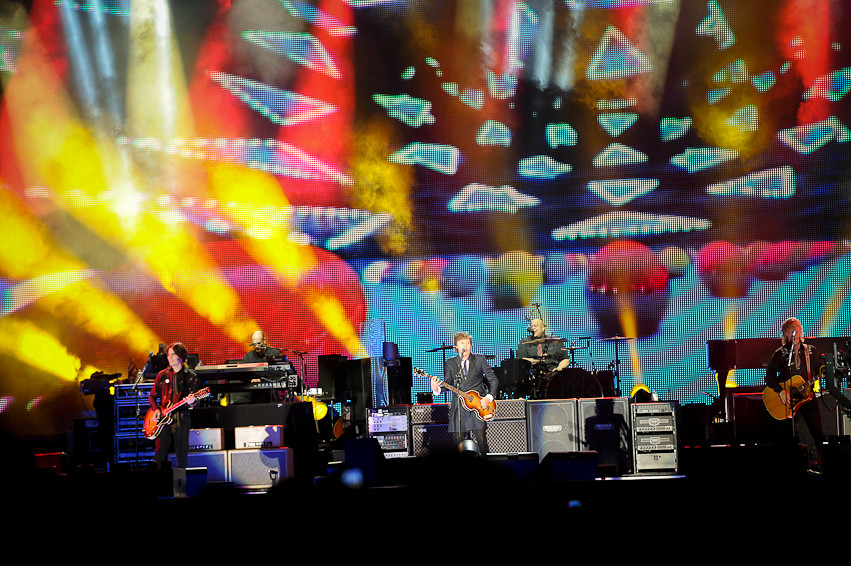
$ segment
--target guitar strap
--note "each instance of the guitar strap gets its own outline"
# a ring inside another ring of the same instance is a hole
[[[805,351],[805,358],[807,369],[807,380],[810,381],[812,380],[811,368],[810,363],[810,350],[808,346],[804,345]]]

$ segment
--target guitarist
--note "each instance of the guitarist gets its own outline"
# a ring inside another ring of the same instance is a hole
[[[177,342],[168,346],[167,353],[168,367],[158,373],[149,397],[149,402],[157,420],[161,417],[163,409],[186,398],[186,405],[174,411],[171,415],[173,422],[163,428],[156,440],[155,462],[159,468],[167,458],[173,443],[178,468],[186,468],[188,463],[189,437],[191,425],[188,408],[193,407],[197,402],[193,394],[199,389],[199,381],[196,372],[185,365],[188,354],[186,347],[181,343]]]
[[[800,376],[806,381],[813,381],[817,374],[822,360],[813,347],[805,344],[802,325],[799,319],[792,317],[784,321],[781,326],[781,346],[773,354],[766,369],[765,384],[777,393],[782,403],[790,407],[794,400],[790,399],[781,385],[796,376]],[[800,405],[794,417],[794,427],[797,432],[804,423],[814,442],[809,451],[810,464],[820,466],[822,445],[825,439],[822,427],[818,404],[817,400],[811,400]]]
[[[444,381],[462,391],[476,390],[482,396],[481,404],[484,409],[493,402],[499,386],[499,381],[483,354],[472,353],[472,335],[467,332],[457,332],[454,337],[454,348],[459,354],[446,360],[444,366]],[[460,406],[460,399],[453,392],[449,424],[449,431],[453,433],[456,445],[461,445],[469,434],[476,443],[480,454],[488,453],[484,429],[486,424],[478,419],[475,414]],[[441,393],[440,381],[433,376],[431,382],[432,392],[436,395]]]

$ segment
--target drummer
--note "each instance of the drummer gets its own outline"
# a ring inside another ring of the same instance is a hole
[[[548,373],[562,370],[568,367],[571,361],[567,351],[563,349],[563,339],[557,338],[548,338],[545,333],[546,327],[541,318],[532,319],[529,328],[531,335],[530,339],[520,343],[517,349],[517,357],[525,359],[531,363],[536,370]]]

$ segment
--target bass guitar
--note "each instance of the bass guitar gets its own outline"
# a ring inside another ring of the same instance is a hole
[[[161,411],[161,415],[158,421],[154,416],[155,410],[150,408],[145,417],[143,427],[144,436],[150,440],[156,439],[164,427],[171,424],[173,421],[172,413],[187,403],[186,398],[184,398]],[[199,400],[210,396],[209,386],[194,393],[195,400]]]
[[[485,409],[481,405],[482,397],[478,392],[471,390],[464,392],[447,383],[444,381],[440,381],[440,385],[458,395],[463,407],[474,414],[480,420],[486,422],[493,418],[496,410],[496,401],[491,401]],[[425,371],[415,367],[413,370],[415,374],[432,379],[436,379]]]
[[[814,393],[812,387],[814,379],[807,380],[799,375],[795,375],[790,379],[780,384],[783,391],[786,392],[787,401],[784,405],[779,393],[770,387],[766,387],[763,391],[762,395],[764,404],[770,415],[777,420],[783,420],[791,418],[795,415],[802,406],[810,401],[814,398]]]

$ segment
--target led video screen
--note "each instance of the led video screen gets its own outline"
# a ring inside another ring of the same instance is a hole
[[[160,344],[181,341],[208,366],[244,356],[255,329],[288,355],[308,385],[316,384],[318,356],[379,357],[385,340],[427,372],[439,375],[455,331],[471,331],[475,348],[498,366],[514,356],[532,317],[541,316],[548,334],[562,338],[576,368],[593,375],[610,371],[623,393],[642,383],[666,400],[706,404],[719,392],[706,355],[706,340],[778,336],[782,320],[796,315],[809,336],[849,336],[849,122],[851,9],[841,1],[805,0],[395,0],[38,0],[4,3],[0,9],[0,168],[1,412],[27,430],[51,430],[89,408],[78,382],[96,372],[126,374]],[[730,376],[742,386],[762,383],[759,369]],[[416,378],[411,393],[429,391],[428,383]]]

